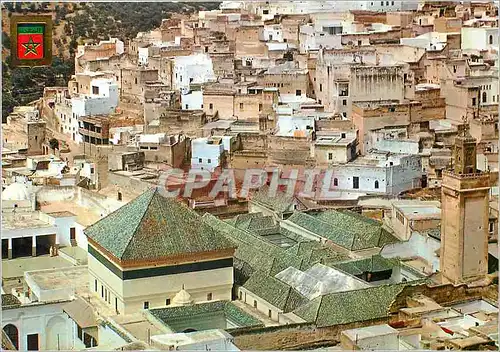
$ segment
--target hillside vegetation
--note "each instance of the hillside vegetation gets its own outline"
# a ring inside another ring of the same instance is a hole
[[[41,3],[2,2],[2,52],[3,56],[2,67],[2,122],[5,122],[6,116],[13,110],[14,106],[26,104],[41,97],[45,86],[65,86],[74,72],[74,56],[77,46],[88,40],[96,42],[114,37],[126,41],[136,36],[138,32],[151,30],[159,26],[163,18],[168,18],[174,13],[189,14],[198,11],[217,9],[220,3],[212,2],[203,3],[135,2],[58,3],[40,2]],[[53,35],[54,59],[51,67],[29,68],[10,68],[10,39],[9,19],[13,14],[51,14],[53,19]]]

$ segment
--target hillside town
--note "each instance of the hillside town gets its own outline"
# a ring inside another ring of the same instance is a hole
[[[498,1],[332,1],[258,0],[220,2],[220,9],[168,16],[159,27],[133,37],[81,42],[75,53],[74,74],[66,86],[45,86],[41,98],[25,106],[17,106],[2,125],[2,350],[193,350],[206,351],[275,350],[498,350],[498,152],[499,66]]]

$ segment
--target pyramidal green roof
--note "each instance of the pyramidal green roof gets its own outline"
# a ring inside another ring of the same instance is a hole
[[[203,218],[174,199],[163,197],[156,187],[147,191],[130,202],[84,230],[86,235],[120,260],[146,260],[188,253],[193,253],[234,248],[235,246],[222,235],[217,232],[210,226],[204,222]]]

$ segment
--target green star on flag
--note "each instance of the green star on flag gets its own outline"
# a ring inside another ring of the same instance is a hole
[[[35,55],[39,54],[38,53],[36,49],[40,46],[40,43],[36,43],[34,42],[32,37],[29,37],[29,39],[27,43],[21,44],[25,49],[24,56],[26,56],[31,53]]]

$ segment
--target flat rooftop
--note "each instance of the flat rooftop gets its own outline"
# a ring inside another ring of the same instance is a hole
[[[152,339],[155,343],[162,345],[173,346],[180,346],[212,341],[222,339],[228,339],[232,336],[223,330],[219,329],[215,329],[213,330],[209,330],[192,332],[188,333],[165,334],[163,335],[153,336]]]
[[[159,335],[171,332],[163,326],[154,323],[147,318],[143,312],[138,313],[121,315],[112,316],[111,319],[122,327],[125,331],[129,333],[136,338],[142,341],[148,341],[150,336]]]
[[[43,228],[49,228],[54,226],[46,221],[39,218],[36,212],[32,214],[14,216],[13,218],[5,219],[5,217],[2,217],[2,229],[5,230],[30,229]]]
[[[348,330],[342,332],[352,340],[359,340],[376,336],[382,336],[387,335],[398,334],[398,330],[397,330],[386,324],[381,325],[377,325],[360,328]]]
[[[88,271],[87,266],[73,266],[69,267],[31,271],[25,272],[25,276],[30,278],[41,290],[53,290],[61,288],[74,287],[84,287],[88,285]]]
[[[70,213],[76,215],[76,222],[84,226],[90,226],[101,218],[100,214],[94,211],[89,208],[83,207],[72,201],[59,201],[57,202],[53,202],[46,204],[41,204],[40,209],[42,211],[49,214],[52,213]]]

